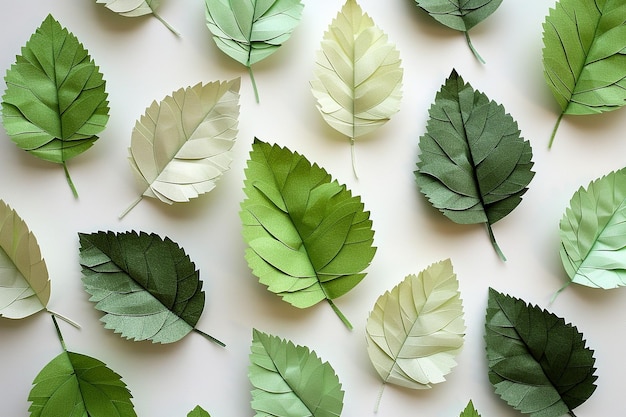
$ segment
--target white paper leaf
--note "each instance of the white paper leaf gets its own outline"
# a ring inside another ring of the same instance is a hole
[[[125,17],[135,17],[149,14],[153,14],[155,10],[159,7],[161,0],[96,0],[96,3],[105,5],[109,9]]]

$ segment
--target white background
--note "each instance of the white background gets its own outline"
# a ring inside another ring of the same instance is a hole
[[[626,416],[623,390],[626,295],[622,289],[606,291],[570,286],[549,306],[550,297],[566,280],[559,256],[558,223],[576,189],[626,164],[626,109],[602,115],[564,118],[551,151],[546,146],[559,110],[542,77],[542,23],[554,1],[505,1],[493,15],[471,31],[474,44],[488,63],[482,66],[470,53],[462,34],[439,25],[409,0],[360,0],[361,5],[399,48],[404,72],[402,109],[384,126],[356,144],[359,180],[352,175],[348,140],[329,128],[319,115],[309,88],[315,53],[326,29],[343,4],[342,0],[306,1],[301,22],[289,41],[274,55],[254,66],[261,102],[255,103],[247,71],[216,48],[205,24],[203,0],[164,1],[159,13],[183,35],[178,39],[153,17],[124,18],[89,0],[2,0],[0,16],[0,69],[3,74],[49,12],[81,40],[105,76],[111,109],[109,123],[92,149],[68,163],[80,197],[74,200],[60,166],[41,161],[21,150],[0,130],[0,197],[17,211],[37,237],[51,276],[52,294],[49,307],[81,323],[81,330],[60,323],[69,350],[96,357],[122,375],[133,395],[138,416],[182,417],[198,403],[215,417],[252,416],[250,386],[247,376],[249,346],[253,327],[309,347],[335,368],[345,391],[343,417],[372,416],[381,383],[367,358],[364,325],[376,298],[411,273],[417,273],[433,263],[450,257],[459,280],[467,327],[465,346],[446,382],[424,392],[387,386],[377,416],[455,417],[472,398],[483,417],[519,416],[494,393],[487,376],[483,337],[488,286],[541,306],[575,324],[595,351],[599,388],[576,412],[577,416]],[[254,137],[289,147],[321,165],[362,199],[371,214],[378,250],[365,279],[336,303],[356,328],[349,332],[325,302],[306,310],[297,310],[266,290],[247,268],[238,212],[243,196],[243,171]],[[483,226],[457,226],[431,207],[416,187],[413,173],[418,157],[418,145],[436,92],[454,67],[475,88],[506,107],[533,148],[536,174],[520,206],[494,226],[494,234],[509,261],[502,263],[492,248]],[[225,350],[194,333],[170,346],[128,341],[104,328],[81,283],[77,232],[125,231],[133,229],[168,236],[182,246],[199,268],[206,292],[206,306],[197,327],[226,342]],[[171,206],[145,199],[120,222],[119,215],[139,193],[126,158],[133,124],[153,100],[160,100],[175,90],[199,83],[242,76],[240,129],[231,166],[213,191],[189,203]],[[28,416],[28,396],[34,376],[61,350],[50,316],[42,313],[21,321],[0,320],[0,415],[14,417]]]

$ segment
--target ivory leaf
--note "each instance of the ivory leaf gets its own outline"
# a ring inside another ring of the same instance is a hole
[[[177,35],[179,35],[179,33],[156,12],[161,3],[161,0],[96,0],[96,3],[102,4],[110,10],[124,17],[136,17],[148,15],[152,15],[160,21],[172,32]]]

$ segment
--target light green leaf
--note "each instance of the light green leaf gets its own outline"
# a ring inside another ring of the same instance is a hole
[[[398,285],[378,298],[366,324],[366,338],[370,360],[385,384],[389,383],[413,389],[426,389],[444,381],[446,376],[456,364],[455,358],[461,350],[463,345],[465,328],[462,303],[451,261],[448,259],[432,265],[417,275],[409,275]]]
[[[501,259],[506,260],[497,244],[491,226],[510,213],[519,203],[534,175],[530,143],[522,138],[516,121],[499,105],[480,92],[475,90],[453,71],[437,95],[429,111],[430,116],[425,133],[420,139],[419,146],[421,153],[415,174],[420,190],[436,208],[453,221],[460,224],[485,224],[494,247]]]
[[[112,329],[126,338],[133,340],[150,340],[154,343],[169,343],[178,341],[193,330],[207,336],[216,343],[224,344],[194,328],[204,308],[205,296],[196,266],[178,245],[168,238],[163,239],[155,234],[128,232],[122,233],[99,232],[90,234],[79,233],[80,247],[80,262],[82,267],[84,288],[91,295],[90,300],[95,303],[95,308],[105,313],[102,319],[107,329]]]
[[[143,193],[120,217],[122,217],[144,197],[156,198],[168,204],[188,201],[212,190],[223,173],[228,170],[232,160],[231,151],[238,132],[240,78],[230,81],[201,84],[177,90],[158,103],[154,102],[137,122],[132,132],[129,161]]]
[[[552,133],[549,144],[551,146],[563,115],[581,115],[599,113],[615,110],[626,104],[626,18],[626,3],[622,0],[559,0],[546,18],[543,27],[543,54],[544,76],[549,87],[562,110]]]
[[[290,38],[293,31],[299,24],[304,6],[300,0],[252,0],[244,1],[222,0],[205,0],[205,10],[207,25],[218,48],[224,53],[247,67],[252,81],[257,102],[259,101],[257,88],[252,70],[252,65],[266,58],[275,52],[285,42]]]
[[[0,200],[0,317],[15,319],[22,319],[45,309],[50,297],[50,283],[46,264],[41,255],[40,249],[35,237],[26,224],[12,208],[7,205],[4,201]]]
[[[459,417],[481,417],[480,415],[474,407],[472,400],[470,400],[464,411],[461,413]]]
[[[355,167],[354,154],[354,145],[355,139],[373,131],[388,121],[392,115],[399,111],[402,94],[401,90],[403,74],[399,53],[393,44],[389,43],[387,37],[362,10],[355,0],[347,0],[342,9],[330,25],[323,38],[314,69],[314,78],[311,82],[312,92],[317,101],[317,106],[325,121],[332,127],[349,138],[352,148],[353,168]]]
[[[583,336],[575,327],[553,314],[536,306],[527,305],[524,301],[498,292],[490,287],[485,325],[486,331],[485,337],[490,381],[498,395],[515,409],[532,417],[560,417],[568,413],[574,417],[573,410],[587,400],[595,390],[594,362],[593,351],[585,346]]]
[[[98,134],[104,129],[109,117],[105,83],[99,70],[78,39],[60,24],[49,14],[26,44],[5,76],[7,87],[2,99],[2,120],[8,134],[18,147],[42,159],[63,165],[68,182],[76,197],[77,193],[67,170],[67,161],[89,149],[98,138]]]
[[[157,12],[158,7],[160,6],[161,0],[96,0],[96,3],[105,5],[105,7],[116,13],[126,17],[136,17],[148,15],[152,15],[160,21],[171,31],[178,36],[180,35],[175,29],[160,16]]]
[[[317,355],[306,347],[295,345],[291,342],[253,329],[253,338],[250,357],[249,378],[253,386],[251,407],[256,411],[255,417],[269,417],[273,416],[288,417],[337,417],[341,415],[344,393],[336,373],[328,362],[322,362]]]
[[[188,413],[187,417],[210,417],[210,414],[203,409],[202,407],[198,406],[196,406],[192,411]]]
[[[251,270],[270,291],[279,295],[287,302],[298,308],[307,308],[325,299],[349,328],[353,327],[336,307],[332,300],[345,294],[360,282],[366,275],[363,271],[370,263],[374,255],[372,223],[359,197],[351,194],[344,185],[339,185],[323,168],[311,163],[303,156],[290,150],[255,139],[245,173],[244,190],[247,198],[242,202],[240,215],[243,226],[243,237],[248,246],[245,257]]]

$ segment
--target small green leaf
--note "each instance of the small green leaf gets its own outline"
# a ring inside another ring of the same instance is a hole
[[[175,29],[160,16],[157,12],[158,7],[160,6],[161,0],[96,0],[96,3],[105,5],[105,7],[116,13],[126,17],[135,17],[148,15],[152,15],[160,21],[173,33],[178,36],[180,35]]]
[[[474,407],[472,400],[470,400],[468,404],[464,410],[460,415],[459,417],[481,417],[480,415]]]
[[[187,417],[210,417],[210,414],[201,407],[200,406],[196,406],[192,411],[188,413]]]

